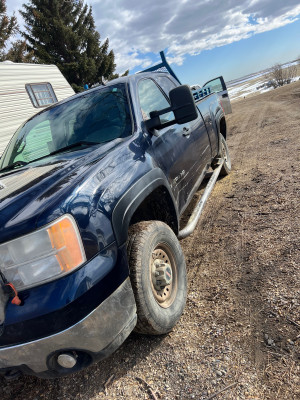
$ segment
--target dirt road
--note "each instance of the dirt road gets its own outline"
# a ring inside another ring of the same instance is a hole
[[[114,399],[192,399],[203,400],[214,399],[278,399],[291,400],[300,398],[300,271],[299,233],[300,228],[299,185],[300,115],[300,82],[234,103],[232,115],[228,117],[229,144],[233,166],[232,174],[218,182],[195,232],[182,242],[187,262],[189,281],[189,295],[184,315],[174,331],[164,337],[143,337],[133,334],[112,357],[75,375],[58,380],[44,381],[31,377],[25,377],[9,383],[0,378],[0,399],[7,400]]]

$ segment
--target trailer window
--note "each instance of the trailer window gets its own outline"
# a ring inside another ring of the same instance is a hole
[[[57,102],[57,99],[51,84],[49,83],[36,83],[32,84],[26,84],[25,87],[26,89],[33,106],[37,108],[42,107],[53,104]]]

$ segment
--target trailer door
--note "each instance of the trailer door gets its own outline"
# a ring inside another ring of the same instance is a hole
[[[229,114],[232,113],[232,110],[230,101],[226,85],[224,80],[222,76],[215,78],[205,83],[202,88],[209,87],[211,92],[214,93],[218,94],[219,97],[223,107],[225,114]]]

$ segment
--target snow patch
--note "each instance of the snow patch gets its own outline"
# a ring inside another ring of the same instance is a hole
[[[253,77],[249,80],[245,79],[241,79],[240,82],[235,82],[233,86],[228,86],[228,91],[230,99],[233,100],[240,98],[246,97],[254,93],[264,93],[269,91],[273,89],[272,85],[268,87],[267,85],[269,81],[269,77],[266,76],[264,80],[258,80],[254,82],[252,81]],[[292,82],[296,82],[294,81],[300,80],[300,76],[297,76],[290,81]],[[257,75],[256,77],[260,76],[261,75]]]

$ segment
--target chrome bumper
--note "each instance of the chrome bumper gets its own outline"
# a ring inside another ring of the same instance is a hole
[[[59,333],[41,339],[26,343],[9,347],[0,348],[0,369],[18,368],[20,366],[25,366],[36,374],[49,370],[48,359],[51,354],[67,349],[85,351],[91,353],[99,353],[104,350],[105,356],[116,349],[113,343],[121,344],[126,338],[135,325],[136,317],[136,305],[129,277],[124,282],[112,295],[102,302],[99,306],[83,319],[71,327]],[[117,341],[118,336],[122,339]]]

